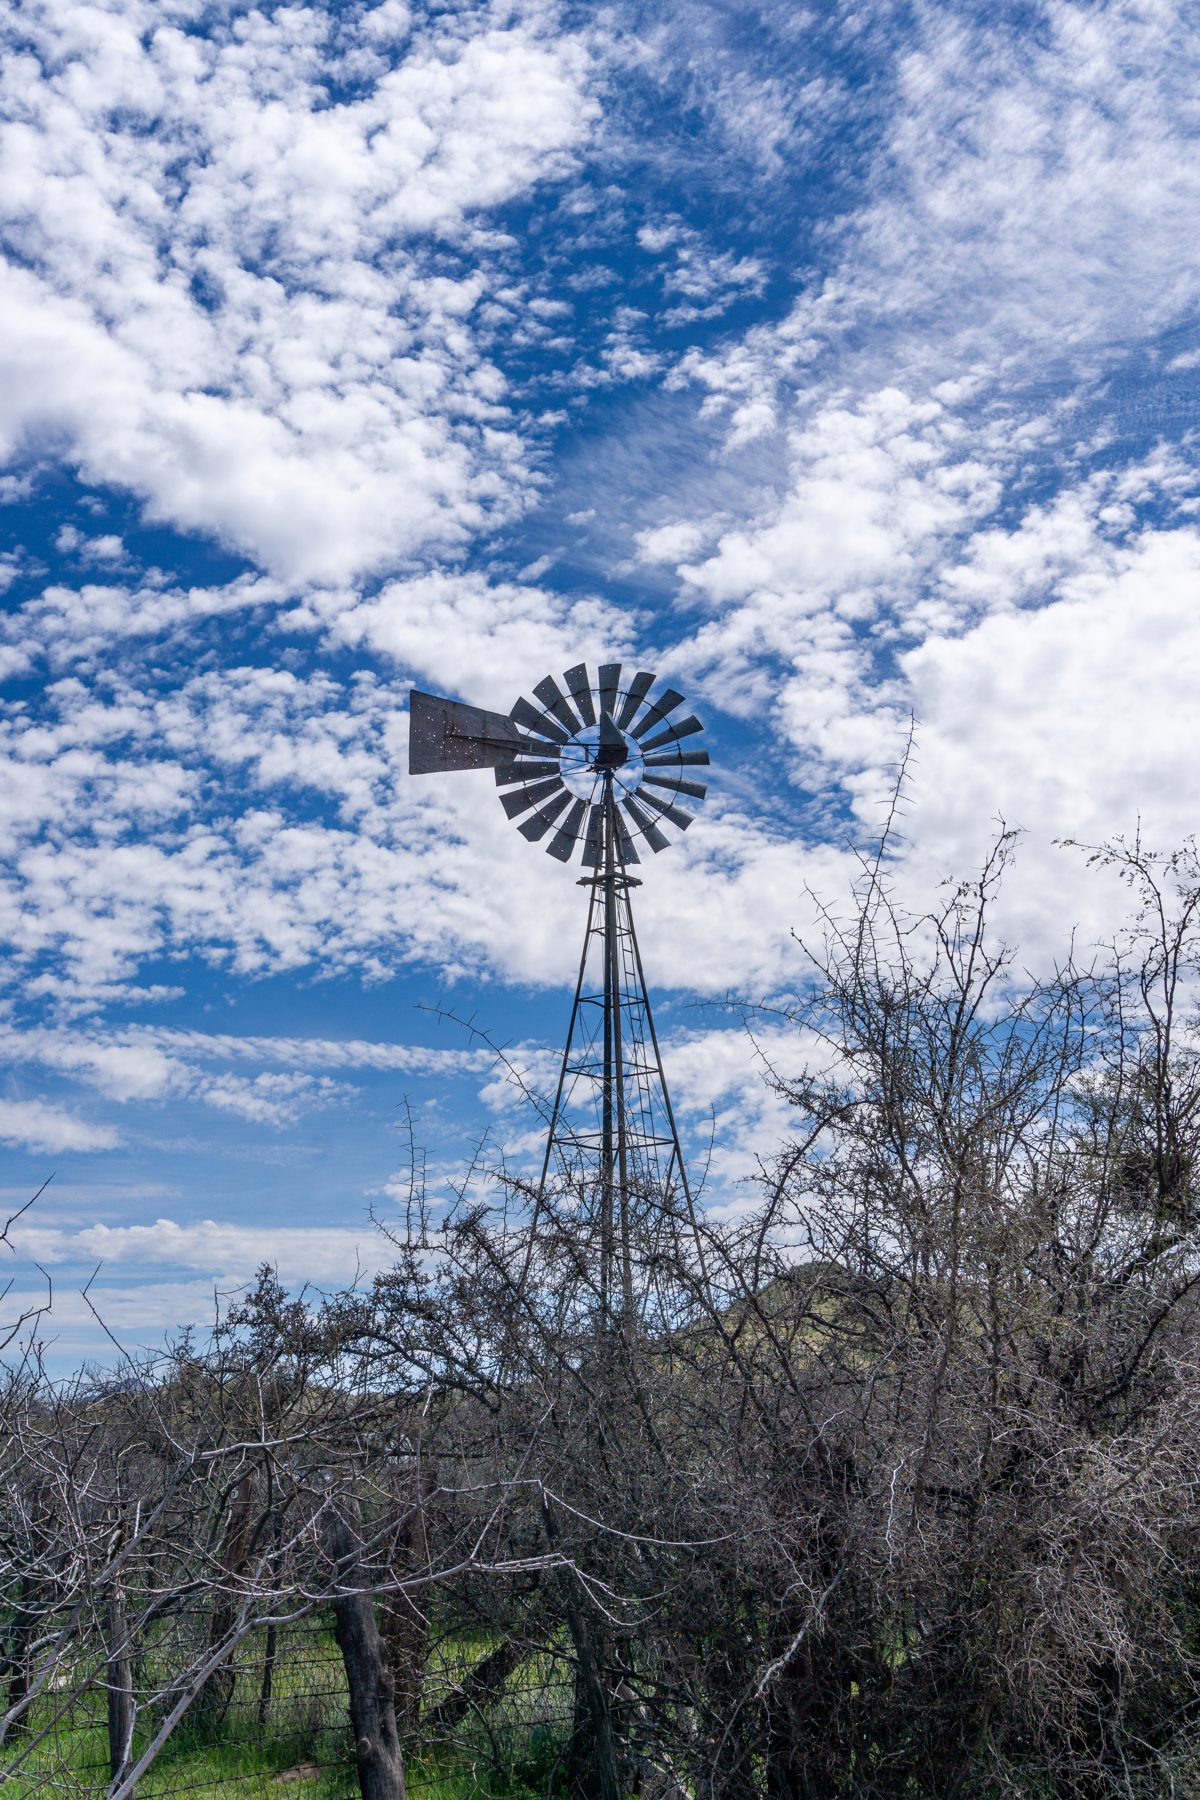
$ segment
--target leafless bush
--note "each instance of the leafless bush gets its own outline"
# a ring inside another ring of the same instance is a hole
[[[1193,851],[1157,860],[1136,844],[1095,853],[1129,879],[1136,904],[1128,933],[1094,964],[1030,978],[993,939],[989,917],[1013,844],[1003,836],[980,874],[931,917],[905,917],[888,891],[886,855],[867,865],[849,918],[827,916],[802,999],[772,1015],[820,1050],[807,1074],[775,1079],[794,1109],[794,1140],[766,1165],[757,1203],[732,1223],[703,1218],[676,1192],[634,1195],[620,1270],[606,1269],[601,1210],[586,1183],[537,1194],[500,1172],[482,1203],[475,1174],[447,1219],[432,1220],[417,1180],[388,1271],[368,1288],[311,1303],[286,1297],[268,1271],[215,1337],[103,1386],[55,1390],[27,1370],[14,1377],[0,1432],[3,1577],[9,1610],[4,1757],[19,1772],[52,1715],[104,1672],[115,1800],[123,1800],[183,1716],[221,1730],[235,1646],[324,1607],[375,1698],[354,1714],[364,1794],[399,1795],[405,1748],[464,1752],[556,1795],[821,1800],[844,1796],[1141,1796],[1184,1788],[1200,1734],[1198,1230],[1200,1091],[1194,1020],[1200,869]],[[555,1688],[566,1700],[561,1719],[530,1699]]]
[[[575,1727],[561,1750],[559,1780],[579,1793],[618,1794],[655,1784],[724,1796],[1134,1793],[1176,1754],[1197,1702],[1195,1579],[1200,1429],[1196,1381],[1196,1164],[1200,1079],[1186,1014],[1195,973],[1200,872],[1191,853],[1157,862],[1136,846],[1102,853],[1132,881],[1139,906],[1128,934],[1099,964],[1028,978],[992,940],[988,916],[1013,845],[1003,836],[980,875],[930,918],[902,917],[876,860],[845,925],[829,916],[807,997],[782,1016],[826,1052],[808,1076],[778,1083],[796,1109],[796,1139],[769,1167],[759,1208],[732,1227],[696,1220],[666,1195],[631,1248],[631,1311],[608,1317],[602,1308],[594,1209],[586,1192],[533,1199],[513,1183],[496,1210],[465,1205],[435,1232],[416,1206],[392,1273],[340,1311],[341,1326],[384,1381],[414,1371],[430,1396],[428,1445],[458,1472],[458,1505],[504,1481],[515,1498],[496,1528],[509,1558],[552,1547],[565,1565],[552,1579],[458,1586],[459,1615],[508,1645],[501,1662],[565,1651],[575,1671]]]

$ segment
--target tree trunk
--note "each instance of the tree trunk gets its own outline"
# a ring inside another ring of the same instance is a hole
[[[386,1646],[394,1679],[397,1716],[405,1732],[415,1732],[419,1720],[428,1648],[429,1623],[424,1613],[405,1592],[396,1591],[381,1596],[378,1612],[380,1630]],[[418,1480],[411,1462],[396,1472],[392,1484],[398,1515],[403,1521],[396,1532],[391,1559],[392,1576],[417,1572],[428,1564],[425,1505],[435,1482],[432,1469],[422,1467]],[[411,1506],[405,1507],[405,1492],[411,1485],[413,1494]]]
[[[11,1710],[25,1700],[29,1684],[28,1648],[39,1618],[34,1602],[34,1583],[26,1576],[22,1576],[19,1598],[10,1624],[6,1649],[7,1687],[7,1707]],[[13,1730],[24,1730],[28,1722],[26,1714],[14,1723]]]
[[[568,1759],[574,1790],[583,1800],[622,1800],[618,1752],[609,1696],[587,1620],[575,1600],[569,1572],[560,1575],[566,1621],[575,1655],[575,1703]],[[542,1512],[547,1539],[552,1548],[556,1547],[558,1533],[548,1505],[543,1497]]]
[[[587,1620],[572,1600],[568,1599],[565,1609],[576,1660],[576,1679],[574,1713],[568,1765],[579,1800],[622,1800],[616,1735],[614,1730],[608,1691],[602,1676]]]
[[[426,1734],[433,1735],[450,1731],[472,1710],[489,1705],[499,1698],[509,1677],[525,1653],[515,1640],[504,1640],[500,1645],[485,1655],[449,1693],[425,1715],[424,1728]]]
[[[373,1599],[369,1592],[347,1592],[334,1601],[335,1636],[344,1660],[361,1800],[405,1800],[404,1762],[396,1723],[394,1682],[387,1652],[377,1624]],[[366,1587],[358,1556],[360,1539],[358,1509],[345,1502],[330,1526],[332,1547],[339,1566],[339,1585],[347,1588]]]
[[[107,1648],[106,1678],[107,1688],[107,1715],[110,1779],[114,1788],[124,1775],[131,1757],[134,1720],[134,1703],[130,1648],[124,1605],[119,1587],[114,1583],[109,1597],[106,1622]]]
[[[210,1649],[217,1648],[233,1624],[237,1609],[236,1580],[243,1568],[254,1524],[252,1478],[246,1475],[238,1485],[231,1499],[228,1519],[218,1557],[219,1568],[209,1621],[208,1644]],[[214,1669],[197,1698],[195,1705],[197,1716],[217,1725],[223,1718],[232,1699],[236,1682],[235,1671],[224,1661]]]

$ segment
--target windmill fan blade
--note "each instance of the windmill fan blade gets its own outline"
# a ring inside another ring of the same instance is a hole
[[[658,788],[662,788],[700,800],[706,796],[707,788],[705,784],[690,781],[677,777],[646,774],[643,779],[645,784]]]
[[[645,768],[676,768],[682,766],[706,766],[710,764],[710,757],[707,750],[691,750],[680,750],[644,757]]]
[[[616,663],[599,666],[599,693],[601,710],[613,714],[616,708],[621,671],[621,665]]]
[[[603,814],[603,806],[599,803],[594,803],[590,810],[582,860],[585,866],[595,867],[599,865],[601,854],[601,841]]]
[[[641,739],[647,731],[661,722],[684,701],[684,696],[673,689],[668,689],[651,703],[645,717],[633,731],[632,735]]]
[[[625,811],[656,853],[668,847],[670,841],[647,814],[641,809],[636,801],[631,798],[625,798],[621,803]]]
[[[545,835],[568,804],[571,797],[565,789],[542,809],[520,823],[518,828],[525,837],[531,841],[537,841]]]
[[[640,861],[634,841],[619,811],[614,811],[614,819],[617,833],[618,859],[623,866],[638,865]]]
[[[512,818],[534,806],[539,805],[558,791],[565,791],[562,781],[556,774],[552,779],[535,783],[524,789],[501,795],[501,802],[508,817]]]
[[[653,684],[655,677],[653,672],[642,671],[636,674],[630,685],[620,713],[615,722],[622,731],[626,730],[635,716],[646,694]]]
[[[562,824],[546,847],[548,854],[564,862],[570,859],[579,836],[585,815],[588,809],[585,801],[577,799]]]
[[[409,774],[475,769],[509,763],[528,742],[509,717],[414,689],[409,695]]]
[[[533,707],[523,696],[515,703],[510,713],[510,719],[524,726],[531,731],[560,744],[567,743],[571,735],[553,720]]]
[[[593,699],[585,664],[581,663],[565,671],[563,677],[577,709],[585,725],[593,725],[596,721]]]
[[[534,687],[533,691],[535,695],[566,729],[569,735],[574,735],[581,727],[581,722],[551,676],[547,676]]]
[[[654,750],[667,743],[701,731],[703,727],[699,719],[694,715],[690,715],[678,723],[668,727],[654,737],[644,741],[641,747],[644,752]]]
[[[529,760],[506,764],[496,769],[495,778],[497,786],[509,785],[515,782],[533,780],[559,773],[559,765],[556,761],[538,760]]]
[[[641,799],[663,817],[683,831],[693,822],[693,815],[661,799],[656,795],[643,790],[639,793]]]

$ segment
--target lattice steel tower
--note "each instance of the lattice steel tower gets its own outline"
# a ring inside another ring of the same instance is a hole
[[[532,689],[537,704],[522,696],[505,716],[413,690],[410,701],[410,774],[493,767],[502,805],[524,836],[567,864],[580,847],[589,899],[582,953],[538,1187],[539,1202],[552,1180],[599,1200],[601,1307],[606,1314],[621,1292],[622,1310],[633,1312],[631,1241],[653,1242],[655,1219],[674,1211],[677,1198],[692,1212],[692,1199],[667,1086],[634,924],[631,890],[641,884],[628,870],[640,862],[639,845],[657,853],[693,821],[680,799],[702,800],[707,788],[685,772],[710,760],[694,740],[703,728],[695,715],[678,716],[684,697],[670,688],[654,694],[655,674],[641,670],[625,683],[620,664],[601,665],[594,684],[584,663],[565,671],[562,687],[549,675]]]

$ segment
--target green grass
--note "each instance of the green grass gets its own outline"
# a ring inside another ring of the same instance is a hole
[[[139,1800],[353,1800],[358,1790],[349,1737],[344,1671],[331,1633],[310,1631],[280,1647],[265,1725],[258,1718],[262,1665],[261,1652],[239,1665],[232,1699],[219,1721],[185,1716],[138,1787]],[[559,1717],[566,1701],[561,1668],[551,1659],[532,1658],[514,1672],[490,1734],[461,1748],[407,1757],[408,1790],[418,1800],[540,1800],[557,1753]],[[51,1800],[51,1796],[96,1800],[108,1786],[107,1729],[102,1690],[92,1689],[47,1735],[18,1770],[0,1777],[7,1800]],[[427,1682],[434,1703],[493,1643],[481,1638],[445,1641],[432,1650]],[[165,1641],[147,1653],[138,1686],[157,1686],[171,1661],[171,1645]],[[32,1708],[29,1736],[50,1726],[59,1699],[48,1694]],[[134,1754],[148,1741],[149,1726],[139,1731]],[[8,1758],[20,1754],[20,1739],[4,1746]],[[498,1748],[506,1772],[496,1772],[493,1754]]]

